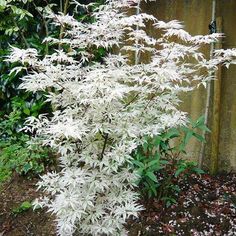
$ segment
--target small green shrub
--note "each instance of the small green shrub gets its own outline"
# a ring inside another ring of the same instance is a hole
[[[45,171],[46,166],[52,164],[53,160],[52,155],[48,148],[43,147],[36,145],[29,145],[28,142],[31,138],[25,134],[21,134],[21,136],[16,139],[5,140],[0,142],[0,183],[9,179],[14,171],[21,175],[25,175],[31,177],[39,174]]]
[[[21,205],[17,207],[12,210],[13,214],[19,214],[27,211],[32,208],[32,203],[28,201],[23,201],[25,202],[21,203]]]
[[[21,118],[21,111],[15,110],[8,116],[4,119],[0,120],[0,183],[5,181],[10,178],[14,170],[21,175],[33,176],[44,172],[46,166],[50,165],[54,160],[53,156],[51,152],[48,148],[37,145],[30,145],[29,142],[31,138],[29,135],[19,131],[22,127]]]
[[[201,174],[205,172],[197,167],[197,163],[183,159],[183,154],[186,154],[186,146],[192,137],[196,138],[199,142],[205,142],[203,135],[199,134],[199,130],[210,131],[204,124],[204,117],[202,116],[196,121],[190,121],[188,126],[170,129],[160,135],[153,137],[146,137],[143,145],[137,148],[136,152],[134,154],[133,166],[140,176],[139,183],[140,188],[143,195],[147,195],[151,198],[154,197],[165,202],[167,207],[176,202],[176,197],[180,191],[179,182],[193,173]]]
[[[37,116],[43,113],[51,114],[53,109],[50,104],[45,102],[48,91],[42,92],[40,91],[34,94],[18,88],[22,81],[20,80],[24,75],[32,70],[31,65],[24,65],[28,67],[28,72],[24,70],[10,73],[11,69],[21,66],[17,63],[10,64],[5,60],[10,51],[9,45],[20,48],[27,48],[32,47],[36,49],[42,57],[47,54],[51,54],[55,52],[54,50],[59,48],[63,49],[67,52],[72,49],[67,45],[54,45],[46,42],[42,43],[44,37],[58,37],[66,29],[63,27],[55,27],[47,16],[51,10],[56,12],[60,11],[74,15],[79,22],[91,22],[95,20],[91,13],[100,5],[105,1],[97,0],[87,8],[80,7],[74,8],[73,0],[64,5],[65,1],[41,1],[21,0],[17,1],[13,0],[5,1],[0,1],[0,32],[1,30],[0,39],[0,183],[5,181],[11,177],[13,170],[22,175],[30,176],[42,173],[49,164],[54,161],[48,149],[36,146],[29,147],[27,143],[30,139],[29,135],[19,132],[26,118],[30,116]],[[104,47],[95,47],[91,49],[94,56],[93,61],[101,62],[107,51]],[[81,1],[82,4],[87,1]]]

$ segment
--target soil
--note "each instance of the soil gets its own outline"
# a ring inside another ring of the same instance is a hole
[[[137,220],[130,220],[128,223],[128,228],[130,232],[129,236],[156,236],[161,235],[178,236],[231,236],[236,235],[236,174],[226,174],[213,177],[205,174],[200,177],[196,175],[192,175],[188,180],[180,184],[181,192],[178,198],[177,204],[173,205],[167,209],[163,203],[157,202],[154,200],[150,201],[146,201],[143,203],[146,208]]]
[[[130,219],[127,223],[127,229],[130,231],[129,236],[152,236],[165,235],[173,236],[178,235],[189,236],[230,236],[236,235],[236,174],[226,174],[213,177],[206,174],[200,177],[193,174],[187,181],[180,183],[181,191],[179,195],[177,203],[168,208],[162,203],[155,200],[142,200],[146,210],[140,213],[139,219]],[[32,209],[18,213],[14,213],[14,209],[20,206],[22,202],[26,201],[30,202],[39,196],[35,185],[38,179],[28,180],[22,177],[15,176],[12,180],[1,187],[0,192],[0,236],[55,236],[55,227],[53,217],[49,214],[42,210],[33,211]]]
[[[53,221],[53,217],[49,214],[42,210],[37,210],[33,211],[32,208],[22,212],[18,213],[14,213],[14,209],[17,209],[24,201],[31,202],[40,195],[36,190],[36,184],[39,179],[32,179],[30,180],[23,177],[15,176],[10,182],[0,187],[0,236],[56,236],[55,230],[55,226]]]

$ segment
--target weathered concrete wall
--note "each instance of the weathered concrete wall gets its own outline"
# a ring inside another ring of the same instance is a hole
[[[155,2],[144,3],[142,6],[142,10],[156,16],[159,19],[168,21],[169,20],[176,19],[183,22],[187,31],[194,35],[201,34],[209,34],[208,26],[211,20],[212,8],[212,0],[158,0]],[[229,70],[223,69],[222,74],[222,91],[221,102],[220,149],[219,153],[220,157],[220,168],[228,171],[232,170],[236,171],[236,91],[236,66],[230,66]],[[226,36],[223,41],[223,48],[227,48],[236,47],[236,35],[235,31],[236,17],[236,0],[218,0],[216,5],[217,7],[216,15],[222,17],[223,23],[222,27],[223,32]],[[183,97],[183,102],[182,109],[188,112],[191,118],[195,119],[204,114],[206,99],[206,91],[203,87]],[[200,144],[193,140],[189,147],[188,156],[196,159],[199,155],[200,149]],[[206,158],[209,158],[210,152],[210,136],[208,136],[208,141],[205,154]],[[204,47],[203,52],[207,55],[209,55],[209,47]],[[150,33],[155,36],[157,34],[149,29]],[[210,117],[210,119],[214,119],[214,117]]]

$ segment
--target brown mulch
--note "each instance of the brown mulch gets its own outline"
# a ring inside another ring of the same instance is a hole
[[[177,204],[167,208],[162,203],[154,201],[145,201],[144,203],[146,210],[141,213],[139,219],[130,220],[127,227],[130,231],[129,236],[156,236],[161,235],[178,236],[231,236],[236,235],[236,174],[224,174],[213,177],[205,174],[200,177],[193,174],[187,181],[180,184],[181,192],[178,198]]]
[[[35,185],[38,180],[36,179],[31,180],[18,176],[14,176],[11,181],[7,183],[0,187],[0,236],[55,236],[55,227],[53,222],[53,218],[43,210],[37,210],[33,211],[32,209],[19,213],[14,213],[14,209],[17,209],[24,201],[31,202],[40,195],[36,190],[36,186]]]
[[[165,235],[173,236],[177,235],[188,236],[230,236],[236,235],[236,174],[226,174],[213,177],[205,174],[200,177],[193,174],[187,181],[180,183],[181,192],[178,198],[177,204],[167,208],[162,203],[155,200],[143,200],[146,210],[141,213],[139,219],[131,219],[128,221],[127,228],[130,231],[129,236],[152,236]],[[19,213],[15,214],[13,210],[20,206],[22,202],[27,201],[31,202],[39,196],[35,186],[37,179],[30,180],[16,175],[11,181],[0,187],[0,236],[56,236],[53,217],[49,214],[42,210],[33,211],[32,209]]]

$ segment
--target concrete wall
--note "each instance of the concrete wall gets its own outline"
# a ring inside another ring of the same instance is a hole
[[[211,20],[212,8],[212,0],[156,0],[156,2],[142,3],[142,11],[152,14],[161,20],[169,20],[176,19],[183,22],[187,31],[194,35],[201,34],[209,34],[208,26]],[[219,153],[221,170],[232,170],[236,171],[236,66],[230,66],[229,70],[223,69],[222,72],[222,86],[221,107],[220,130],[220,148]],[[226,36],[223,41],[223,48],[227,48],[236,47],[236,0],[217,0],[216,7],[216,15],[222,17],[223,24],[221,29]],[[195,119],[204,113],[206,98],[206,89],[201,88],[189,94],[184,96],[183,101],[182,109],[189,112],[191,118]],[[200,145],[194,140],[189,146],[188,156],[197,159],[200,149]],[[210,154],[211,138],[209,135],[205,154],[206,159],[209,159]],[[207,55],[209,55],[209,47],[204,47],[203,52]],[[157,36],[150,28],[149,31],[152,35]],[[211,114],[210,120],[214,119]]]

